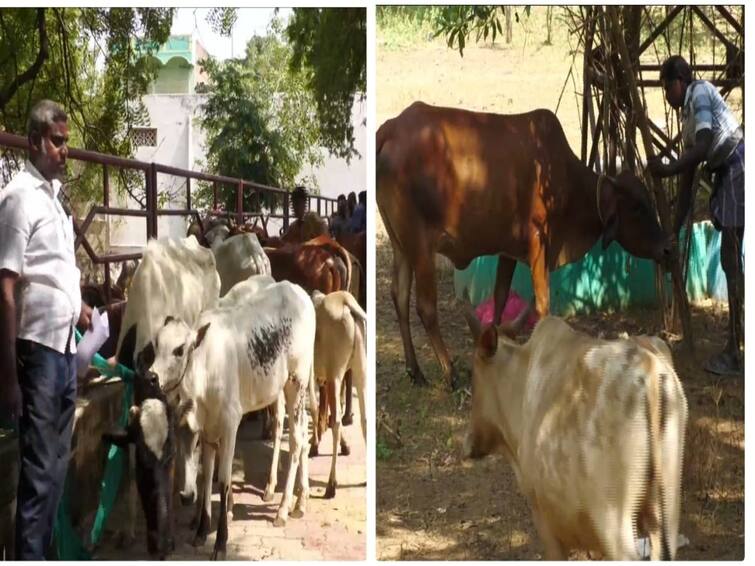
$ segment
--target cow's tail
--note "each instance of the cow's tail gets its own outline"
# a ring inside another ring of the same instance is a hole
[[[665,364],[661,364],[662,370],[657,372],[655,378],[649,380],[648,405],[650,441],[649,445],[650,467],[648,492],[651,508],[656,519],[660,537],[659,548],[651,548],[651,560],[672,560],[676,552],[679,518],[684,430],[686,426],[686,404],[683,393],[679,391],[680,386],[674,377],[673,370]]]
[[[344,294],[345,305],[349,310],[352,316],[361,327],[362,331],[362,335],[365,345],[366,343],[366,332],[367,316],[365,312],[358,303],[356,299],[349,293]]]
[[[319,410],[317,395],[317,391],[316,380],[314,370],[314,357],[310,366],[310,371],[308,387],[309,404],[312,421],[312,426],[313,434],[311,443],[316,446],[319,445],[319,432],[318,428]]]
[[[344,285],[342,285],[342,289],[346,290],[350,289],[352,276],[352,264],[349,252],[341,245],[334,241],[331,245],[331,249],[340,257],[344,264],[346,268],[346,280]]]

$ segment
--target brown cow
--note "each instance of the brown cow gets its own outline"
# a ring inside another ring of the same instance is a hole
[[[358,261],[362,271],[360,280],[358,301],[364,309],[366,306],[366,273],[367,269],[366,254],[366,232],[360,232],[355,234],[351,233],[341,233],[336,238],[339,244],[352,254]]]
[[[264,248],[270,260],[272,276],[277,281],[288,280],[301,286],[310,294],[316,290],[326,294],[342,290],[349,290],[352,276],[352,262],[349,253],[337,242],[324,235],[300,244],[286,244],[279,248]],[[320,421],[318,425],[318,436],[327,429],[328,415],[327,411],[328,405],[327,394],[322,387],[320,393]],[[344,413],[343,425],[350,425],[353,421],[351,392],[352,378],[349,372],[346,381],[346,407]],[[342,447],[343,453],[348,453],[348,448],[343,443]],[[310,454],[317,454],[316,448]]]
[[[464,268],[476,257],[488,254],[500,254],[495,289],[495,320],[499,320],[507,297],[517,260],[530,265],[539,316],[549,313],[549,271],[582,258],[602,235],[604,248],[615,239],[631,254],[664,262],[671,253],[670,241],[662,232],[645,186],[629,171],[613,178],[596,175],[572,153],[557,117],[552,112],[542,109],[519,115],[501,115],[430,106],[418,101],[379,128],[376,141],[377,203],[392,244],[394,256],[392,294],[399,321],[408,373],[415,384],[427,384],[417,362],[409,327],[409,301],[412,278],[416,276],[417,310],[441,365],[444,379],[456,387],[456,376],[438,326],[434,256],[437,252],[449,258],[457,268]]]

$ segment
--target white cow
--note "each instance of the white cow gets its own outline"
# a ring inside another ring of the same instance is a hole
[[[204,509],[200,519],[195,542],[202,545],[210,528],[210,500],[215,451],[219,450],[220,518],[213,557],[224,556],[227,539],[227,504],[237,429],[245,413],[261,409],[277,401],[282,390],[285,397],[290,429],[290,462],[285,490],[275,521],[276,526],[285,525],[289,512],[297,470],[301,464],[300,493],[293,513],[297,516],[303,514],[309,494],[308,467],[305,449],[308,422],[304,399],[312,382],[315,332],[315,313],[311,300],[301,288],[288,282],[282,282],[259,291],[247,304],[209,310],[201,315],[194,331],[181,320],[168,320],[156,337],[154,362],[151,366],[168,398],[194,402],[190,422],[199,433],[203,444],[202,457]],[[190,455],[184,459],[188,469],[191,459]]]
[[[199,244],[193,235],[179,240],[165,239],[153,239],[148,242],[141,261],[134,274],[128,290],[128,301],[122,322],[117,351],[118,360],[129,367],[134,368],[135,357],[154,336],[168,316],[178,317],[192,325],[203,310],[216,306],[219,298],[220,282],[213,253]],[[136,340],[133,351],[121,352],[124,337],[132,325],[136,325]]]
[[[218,308],[227,308],[239,305],[243,305],[251,300],[260,291],[272,285],[276,284],[275,280],[269,274],[251,275],[246,279],[235,284],[225,295],[221,297],[218,303]]]
[[[346,372],[351,369],[359,401],[363,437],[366,442],[365,388],[367,363],[365,347],[366,315],[352,295],[345,291],[336,291],[326,295],[315,290],[312,295],[317,321],[314,359],[315,377],[320,385],[328,387],[328,394],[333,442],[331,470],[324,498],[331,498],[335,496],[337,484],[336,468],[341,429],[341,386]],[[319,442],[316,433],[313,437],[313,442]]]
[[[152,340],[168,316],[178,317],[193,325],[202,311],[216,306],[219,298],[220,282],[213,253],[199,244],[193,235],[180,240],[164,239],[153,239],[148,242],[128,289],[128,302],[123,316],[116,354],[118,361],[131,369],[135,368],[137,354]],[[134,540],[137,501],[136,486],[133,481],[130,486],[129,505],[130,519],[127,528],[127,537]],[[135,455],[133,449],[129,452],[131,465],[135,464]],[[130,334],[131,338],[124,349],[124,338]]]
[[[214,238],[211,249],[215,255],[217,267],[221,282],[220,294],[221,298],[237,283],[245,280],[252,275],[271,275],[270,261],[259,242],[256,235],[251,233],[242,233],[220,241]]]
[[[494,325],[480,332],[479,323],[472,312],[465,313],[477,343],[474,355],[470,428],[465,443],[465,455],[478,458],[499,450],[509,458],[521,489],[530,504],[536,528],[545,547],[545,559],[566,559],[571,548],[594,550],[611,560],[638,559],[635,541],[638,531],[649,534],[652,560],[673,558],[677,547],[684,438],[687,420],[687,405],[682,386],[674,370],[671,354],[664,341],[654,337],[608,340],[595,339],[574,330],[557,317],[547,317],[539,322],[527,343],[521,346],[505,336],[499,336]]]

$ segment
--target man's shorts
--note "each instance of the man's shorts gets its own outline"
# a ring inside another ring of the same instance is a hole
[[[744,227],[744,153],[744,141],[742,141],[723,165],[714,171],[713,192],[710,199],[710,212],[715,227],[719,230],[724,227]]]

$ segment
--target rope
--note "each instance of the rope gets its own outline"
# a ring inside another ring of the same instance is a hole
[[[89,538],[89,546],[93,547],[98,544],[104,531],[105,524],[115,504],[124,470],[126,454],[123,448],[111,445],[109,449],[102,480],[100,499]],[[54,530],[58,559],[63,560],[91,560],[92,556],[79,538],[72,524],[69,511],[70,491],[69,481],[66,481],[64,492],[57,512]],[[101,374],[111,379],[120,378],[125,385],[122,410],[118,425],[122,427],[127,426],[129,411],[133,395],[134,371],[118,363],[115,368],[111,367],[101,355],[95,354],[91,363]],[[81,333],[77,329],[75,333],[77,344],[82,339]]]

